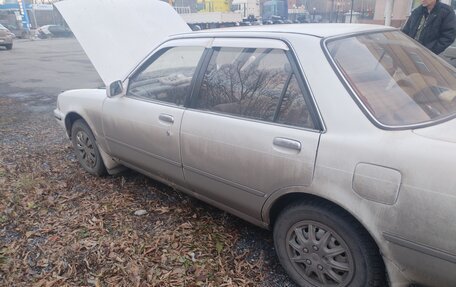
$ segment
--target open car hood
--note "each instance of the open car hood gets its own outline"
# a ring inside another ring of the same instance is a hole
[[[71,29],[102,79],[106,85],[117,80],[123,80],[128,73],[149,53],[166,39],[170,35],[192,31],[185,22],[169,4],[158,0],[137,0],[133,1],[125,0],[67,0],[55,3],[55,5]]]

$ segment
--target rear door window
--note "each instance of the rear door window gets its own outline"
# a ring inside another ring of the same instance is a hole
[[[292,74],[285,94],[281,102],[280,106],[280,110],[277,116],[276,121],[281,124],[305,127],[313,129],[315,128],[314,123],[311,117],[302,93],[297,80],[296,75]]]

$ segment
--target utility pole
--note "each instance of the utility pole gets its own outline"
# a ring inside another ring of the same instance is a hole
[[[36,16],[36,11],[35,4],[33,4],[32,7],[32,14],[34,22],[34,27],[35,29],[39,27],[38,26]],[[53,11],[52,12],[53,14]]]
[[[18,0],[19,10],[22,16],[22,23],[23,27],[27,32],[28,34],[30,31],[30,23],[29,18],[27,13],[25,0]]]
[[[351,4],[350,19],[350,23],[352,23],[353,14],[354,4],[354,0],[351,0]]]
[[[385,26],[391,26],[391,21],[393,8],[394,4],[394,0],[387,0],[385,10]]]
[[[341,3],[337,3],[336,6],[337,6],[336,15],[336,23],[338,23],[339,14],[340,4]]]
[[[332,23],[333,19],[334,10],[335,0],[332,0],[331,3],[331,8],[330,13],[329,22]]]

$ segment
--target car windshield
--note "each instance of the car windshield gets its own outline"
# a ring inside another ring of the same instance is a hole
[[[456,70],[452,67],[399,31],[366,34],[332,40],[326,44],[329,52],[342,73],[357,95],[359,100],[372,116],[383,125],[394,127],[422,124],[451,117],[456,114]]]

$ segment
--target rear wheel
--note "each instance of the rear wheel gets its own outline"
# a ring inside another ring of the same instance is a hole
[[[325,203],[316,202],[293,204],[285,208],[279,216],[274,225],[274,243],[280,261],[287,272],[300,286],[311,287],[375,287],[386,286],[384,266],[377,247],[373,241],[358,222],[342,210]]]
[[[85,170],[94,175],[100,176],[106,173],[106,169],[103,162],[101,155],[95,140],[94,136],[89,127],[83,120],[79,119],[80,120],[76,120],[72,126],[71,132],[71,136],[73,147],[79,162]]]
[[[11,50],[13,46],[13,44],[6,44],[5,47],[7,50]]]

